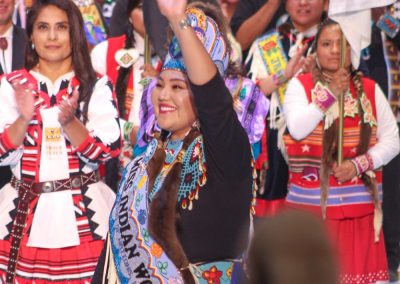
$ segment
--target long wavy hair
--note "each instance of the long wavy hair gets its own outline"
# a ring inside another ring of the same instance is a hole
[[[338,155],[338,147],[337,143],[338,135],[338,127],[336,123],[333,123],[329,128],[324,131],[323,138],[323,151],[320,175],[321,185],[321,192],[322,196],[321,201],[323,208],[323,213],[325,209],[328,191],[329,177],[330,170]],[[354,70],[351,70],[351,79],[355,87],[358,103],[358,112],[361,119],[359,139],[359,143],[357,147],[357,155],[362,155],[366,153],[370,144],[372,129],[370,124],[364,122],[364,111],[361,105],[361,98],[364,92],[362,81],[362,72]],[[315,39],[315,48],[318,49],[319,39],[321,34],[328,26],[338,25],[338,23],[329,18],[328,18],[321,23]],[[377,190],[374,186],[374,180],[364,173],[362,175],[362,179],[364,183],[369,189],[373,196],[374,200],[377,200]],[[318,81],[325,83],[321,69],[319,67],[314,69],[313,74],[313,81],[315,85]]]
[[[119,67],[118,75],[115,86],[115,90],[118,102],[118,105],[121,117],[125,117],[126,113],[125,105],[126,93],[131,72],[134,69],[132,64],[129,68]],[[126,38],[125,40],[124,47],[126,49],[134,48],[136,43],[135,37],[133,32],[135,23],[129,22],[125,30],[125,34]],[[128,0],[127,3],[127,13],[126,15],[129,19],[132,11],[140,6],[142,2],[141,0]]]
[[[79,101],[84,103],[82,113],[84,124],[87,120],[88,107],[92,92],[97,79],[96,74],[92,66],[86,37],[84,31],[83,19],[79,9],[72,0],[37,0],[29,12],[27,18],[27,25],[26,30],[29,41],[26,48],[25,63],[26,68],[29,70],[38,65],[40,56],[33,47],[31,37],[32,39],[33,28],[39,14],[46,7],[52,5],[63,11],[67,14],[69,26],[70,28],[69,33],[71,45],[71,52],[73,68],[76,76],[80,84],[79,91]]]

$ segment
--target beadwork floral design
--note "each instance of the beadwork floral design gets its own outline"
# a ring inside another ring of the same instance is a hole
[[[212,266],[210,269],[210,270],[203,272],[202,277],[206,280],[208,284],[219,284],[221,283],[220,278],[221,278],[223,273],[222,272],[218,270],[216,266]]]

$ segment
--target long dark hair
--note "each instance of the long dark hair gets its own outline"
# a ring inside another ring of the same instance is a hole
[[[42,0],[40,1],[36,1],[32,8],[29,12],[27,18],[27,25],[26,30],[29,41],[26,48],[25,63],[26,68],[29,70],[35,67],[39,62],[39,56],[33,46],[31,39],[34,25],[40,12],[47,6],[52,5],[62,10],[67,14],[70,30],[71,53],[74,72],[80,84],[79,89],[79,102],[84,102],[82,113],[84,124],[87,120],[88,107],[91,96],[97,77],[91,63],[87,41],[84,31],[82,15],[78,7],[70,0]]]
[[[337,156],[338,147],[337,143],[338,133],[338,127],[336,123],[333,123],[328,129],[324,130],[323,139],[323,150],[320,176],[321,184],[321,195],[322,193],[321,203],[325,203],[327,196],[327,189],[329,181],[329,172]],[[372,129],[370,124],[364,122],[364,111],[361,105],[361,100],[364,90],[362,80],[363,73],[355,70],[351,70],[351,76],[356,92],[358,103],[358,111],[361,121],[360,126],[359,143],[357,147],[357,155],[362,155],[366,153],[370,144]],[[315,51],[318,47],[318,41],[323,30],[328,27],[333,25],[337,25],[339,24],[332,19],[328,18],[321,23],[315,39]],[[362,179],[364,183],[369,189],[373,196],[374,200],[377,200],[377,188],[375,188],[374,181],[367,175],[363,172]],[[322,71],[319,67],[314,69],[313,74],[313,80],[315,85],[318,81],[324,82]],[[322,204],[324,209],[325,204]]]
[[[126,113],[125,104],[126,93],[128,85],[129,79],[129,75],[133,69],[133,65],[129,66],[131,67],[126,68],[120,67],[118,73],[118,75],[115,86],[115,90],[118,102],[118,105],[121,117],[124,117]],[[134,35],[133,30],[134,23],[128,22],[125,32],[126,40],[125,38],[124,49],[134,48],[136,43]],[[127,17],[129,18],[132,11],[139,6],[143,2],[140,0],[128,0],[127,3]]]

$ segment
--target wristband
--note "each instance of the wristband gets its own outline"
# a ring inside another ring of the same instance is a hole
[[[373,161],[371,157],[367,152],[366,154],[358,156],[352,159],[351,160],[351,161],[355,166],[356,167],[357,175],[361,175],[361,174],[370,170],[373,170],[374,166],[373,165]]]
[[[328,88],[324,86],[321,82],[317,82],[315,86],[312,90],[311,92],[312,96],[312,101],[318,108],[322,113],[326,113],[329,109],[335,102],[336,101],[336,97],[332,94]]]
[[[186,16],[185,18],[179,21],[179,23],[178,23],[180,28],[182,29],[186,29],[191,26],[191,23],[188,17]]]

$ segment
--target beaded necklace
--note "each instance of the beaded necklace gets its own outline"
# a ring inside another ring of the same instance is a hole
[[[155,195],[161,188],[167,175],[177,160],[178,155],[182,149],[183,144],[183,140],[167,140],[166,145],[164,150],[166,154],[166,157],[162,168],[160,172],[157,176],[155,180],[154,185],[149,195],[150,202],[151,201],[152,201]]]

